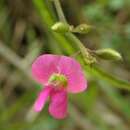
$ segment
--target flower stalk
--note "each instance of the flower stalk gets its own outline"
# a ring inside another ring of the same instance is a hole
[[[58,16],[61,22],[66,23],[67,23],[67,21],[65,17],[62,9],[61,4],[59,0],[53,0],[55,5],[55,7],[57,11]]]
[[[108,73],[103,70],[98,66],[94,66],[92,67],[84,64],[84,69],[93,76],[99,80],[103,80],[107,82],[114,87],[119,87],[123,89],[130,90],[130,83],[128,81],[124,80],[121,79]],[[71,33],[68,33],[64,35],[58,34],[52,31],[50,31],[50,35],[57,41],[57,43],[61,48],[61,50],[66,52],[66,54],[71,55],[75,53],[77,51],[81,50],[79,46],[82,46],[82,44],[78,38]],[[37,11],[41,17],[42,22],[45,23],[42,25],[46,25],[49,31],[52,25],[54,25],[57,20],[51,16],[51,13],[47,7],[45,3],[46,2],[42,0],[36,1],[38,0],[33,0],[33,2],[37,10]],[[80,62],[82,61],[81,57],[79,58]],[[84,52],[82,49],[82,56]],[[78,48],[80,49],[77,49]]]

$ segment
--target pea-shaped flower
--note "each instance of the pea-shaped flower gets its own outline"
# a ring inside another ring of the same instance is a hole
[[[85,78],[82,70],[80,65],[75,59],[65,56],[55,55],[49,54],[45,54],[40,56],[34,61],[34,62],[32,65],[32,74],[35,80],[43,85],[44,87],[39,94],[37,99],[35,103],[34,104],[34,109],[36,112],[40,112],[44,106],[46,101],[47,101],[48,97],[50,98],[49,112],[54,118],[59,119],[65,118],[67,114],[67,103],[68,105],[67,93],[76,93],[83,92],[87,87],[87,82]]]

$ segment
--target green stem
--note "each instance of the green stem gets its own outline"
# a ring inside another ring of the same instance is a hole
[[[55,33],[50,31],[50,35],[51,34],[57,42],[57,44],[58,44],[63,48],[65,52],[67,52],[68,55],[70,55],[76,52],[80,49],[82,53],[82,55],[84,54],[86,50],[83,48],[85,48],[78,38],[73,35],[72,33],[68,33],[67,35],[63,35]],[[94,67],[87,66],[85,67],[84,65],[84,69],[87,73],[88,72],[93,76],[95,76],[98,80],[102,80],[106,81],[110,84],[117,87],[124,89],[130,90],[130,83],[128,82],[115,77],[108,73],[104,71],[103,71],[98,67],[92,66]],[[50,13],[46,6],[44,1],[42,0],[33,0],[35,6],[42,19],[43,24],[47,24],[45,25],[48,27],[49,31],[51,27],[55,22],[56,20],[51,17],[51,11]],[[77,49],[73,48],[76,46],[77,46]],[[79,60],[82,61],[82,59]]]
[[[96,59],[94,57],[93,58],[89,52],[85,46],[84,48],[84,46],[79,39],[75,37],[72,33],[68,33],[66,34],[70,41],[74,42],[75,44],[76,42],[77,47],[80,48],[81,53],[83,57],[87,64],[90,64],[96,62]],[[54,0],[55,6],[59,17],[60,21],[67,23],[66,18],[65,20],[65,15],[64,14],[59,0]]]
[[[88,48],[86,48],[76,36],[71,33],[66,34],[67,37],[71,42],[72,43],[76,44],[77,48],[79,48],[83,57],[83,58],[86,63],[87,64],[91,64],[96,62],[96,59],[89,53]]]
[[[114,76],[113,75],[106,72],[97,66],[96,65],[92,67],[90,67],[86,65],[84,65],[84,69],[88,71],[87,72],[93,76],[100,81],[102,80],[103,82],[103,80],[108,82],[110,84],[116,87],[121,89],[125,89],[130,91],[130,83],[127,81],[126,81]]]
[[[59,0],[54,0],[54,2],[58,15],[58,16],[60,20],[61,21],[65,23],[67,23],[66,19],[63,12],[61,5]]]

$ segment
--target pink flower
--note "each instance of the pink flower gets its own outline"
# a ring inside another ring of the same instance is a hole
[[[67,94],[68,92],[72,93],[76,93],[84,91],[87,87],[87,82],[81,69],[81,67],[79,63],[75,60],[72,58],[65,56],[53,55],[49,54],[45,54],[40,56],[34,61],[34,62],[32,65],[32,73],[35,80],[45,86],[41,92],[40,92],[36,101],[34,105],[34,110],[37,112],[41,111],[45,104],[45,103],[49,96],[50,98],[49,112],[54,118],[58,119],[61,119],[66,117],[67,113]]]

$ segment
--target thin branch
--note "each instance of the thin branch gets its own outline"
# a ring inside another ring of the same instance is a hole
[[[58,16],[60,20],[61,21],[65,23],[67,23],[66,19],[63,12],[61,5],[59,0],[53,0],[57,11]]]

